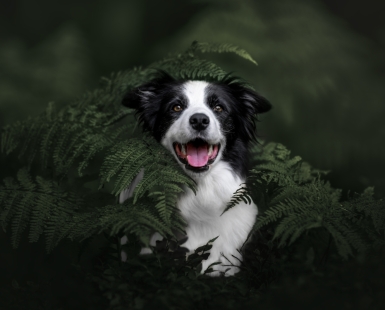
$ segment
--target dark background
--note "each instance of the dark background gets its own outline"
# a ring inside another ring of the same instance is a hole
[[[353,191],[360,191],[369,186],[374,186],[377,197],[385,197],[385,103],[385,64],[384,60],[385,42],[384,9],[380,0],[355,1],[307,0],[253,1],[212,0],[179,1],[163,0],[122,0],[96,1],[0,0],[0,122],[2,126],[40,114],[51,100],[60,106],[70,103],[85,92],[97,87],[100,77],[137,66],[145,66],[173,52],[184,50],[193,40],[236,44],[247,50],[258,63],[257,67],[242,59],[229,55],[214,58],[220,65],[251,82],[257,90],[272,102],[274,109],[263,117],[259,124],[259,134],[264,140],[280,142],[317,168],[330,170],[329,178],[333,186]],[[33,275],[39,274],[42,278],[54,276],[57,283],[71,268],[71,253],[64,247],[53,255],[45,256],[42,244],[33,248],[25,238],[15,256],[6,236],[2,233],[1,266],[0,274],[7,275],[6,283],[16,289]],[[73,276],[72,293],[77,294],[81,285]],[[44,270],[33,267],[44,265]]]

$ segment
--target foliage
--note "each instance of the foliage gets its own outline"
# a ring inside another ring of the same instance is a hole
[[[332,188],[329,183],[321,179],[321,175],[326,172],[313,169],[309,164],[303,162],[299,156],[290,159],[290,152],[280,144],[270,143],[265,146],[262,153],[255,157],[261,162],[257,167],[251,170],[251,179],[254,180],[253,184],[260,191],[264,191],[264,198],[269,207],[259,219],[256,225],[256,230],[273,223],[275,225],[273,239],[279,239],[279,246],[289,245],[295,242],[304,234],[308,234],[312,231],[326,230],[330,237],[334,242],[338,254],[345,258],[352,256],[355,250],[362,252],[373,245],[379,244],[384,245],[383,241],[385,223],[384,218],[385,201],[373,199],[373,189],[369,188],[361,195],[355,195],[346,201],[341,201],[341,190]],[[366,221],[366,225],[362,224]]]
[[[366,256],[370,257],[371,252],[384,250],[384,201],[374,199],[372,188],[342,200],[342,191],[331,187],[323,178],[325,172],[313,168],[299,157],[290,157],[290,151],[280,144],[272,143],[255,147],[252,151],[252,168],[247,183],[234,193],[227,208],[235,207],[239,201],[250,202],[252,198],[259,207],[260,215],[248,242],[244,247],[244,262],[238,275],[224,278],[210,278],[200,273],[202,259],[207,259],[212,240],[187,257],[177,241],[177,232],[183,232],[184,224],[174,206],[178,195],[188,187],[194,189],[194,182],[183,173],[170,154],[150,137],[138,135],[132,111],[121,108],[120,103],[124,93],[152,78],[159,68],[178,78],[221,80],[227,73],[211,61],[201,58],[197,52],[230,52],[255,63],[246,51],[229,44],[211,44],[194,42],[185,52],[170,56],[145,68],[135,68],[131,71],[114,74],[109,78],[103,78],[99,89],[89,92],[70,105],[57,111],[54,104],[50,104],[44,114],[3,128],[1,134],[1,157],[3,184],[0,188],[0,224],[5,232],[10,225],[10,239],[15,248],[22,242],[22,235],[29,226],[29,242],[36,242],[44,234],[48,253],[65,245],[69,238],[80,253],[93,253],[86,264],[74,264],[88,286],[97,284],[105,299],[100,308],[108,304],[110,309],[134,308],[139,309],[179,309],[214,308],[231,309],[235,307],[254,308],[257,303],[265,303],[264,292],[271,292],[273,285],[286,277],[285,270],[300,271],[310,278],[324,274],[327,260],[334,266]],[[143,167],[145,172],[132,197],[120,205],[115,197],[132,182]],[[149,236],[153,231],[157,231],[166,238],[157,244],[152,255],[138,255],[141,246],[148,245]],[[127,254],[127,262],[122,263],[119,258],[123,249]],[[128,237],[128,243],[122,246],[119,241],[124,234]],[[89,245],[98,240],[97,250],[91,251]],[[16,280],[14,287],[21,288]]]
[[[137,210],[147,221],[148,226],[165,234],[171,234],[170,225],[182,230],[182,222],[174,213],[176,197],[183,190],[180,185],[194,186],[193,181],[181,173],[169,154],[149,138],[127,140],[125,135],[134,127],[135,121],[120,121],[126,116],[131,114],[131,110],[120,108],[120,101],[124,93],[148,79],[156,72],[155,68],[166,70],[175,77],[220,79],[225,75],[224,71],[211,62],[195,57],[194,52],[200,50],[209,51],[209,45],[195,43],[184,53],[167,58],[145,69],[138,68],[128,72],[115,74],[109,79],[103,78],[101,88],[87,94],[71,105],[59,111],[55,110],[54,104],[49,104],[45,114],[23,122],[18,122],[3,129],[1,137],[1,152],[7,157],[16,155],[22,163],[42,174],[35,182],[47,182],[54,180],[67,181],[66,185],[70,187],[74,184],[70,180],[76,172],[81,177],[91,161],[97,156],[102,161],[101,168],[92,167],[92,171],[100,171],[100,188],[113,179],[115,184],[109,193],[117,195],[128,186],[143,166],[146,171],[145,176],[138,186],[131,204],[136,206]],[[12,210],[12,214],[24,214],[14,219],[15,227],[23,221],[19,229],[15,230],[13,238],[16,247],[21,234],[29,220],[31,209],[28,199],[24,200],[13,199],[19,187],[12,187],[8,182],[3,191],[11,195],[5,195],[1,202],[2,214]],[[72,229],[79,231],[97,231],[98,226],[89,214],[80,214],[67,221],[71,227],[59,227],[67,233],[61,235],[61,239],[67,236],[74,237]],[[18,180],[27,196],[35,194],[36,186],[24,169],[19,175]],[[251,58],[246,52],[231,45],[215,45],[212,51],[235,51],[243,57]],[[144,207],[149,204],[148,198],[155,201],[154,212],[161,215],[163,226],[157,222],[153,214]],[[43,231],[45,223],[41,220],[31,222],[31,231]],[[45,214],[50,201],[45,201],[41,212]],[[12,217],[3,215],[3,227]],[[143,231],[126,228],[127,232],[136,231],[141,238]],[[50,169],[49,177],[46,181],[42,178]],[[73,210],[72,206],[62,205],[63,209]],[[33,234],[29,237],[35,241],[39,237]],[[39,210],[41,201],[37,201],[37,213]],[[89,204],[81,209],[91,209]],[[115,225],[111,232],[118,232]],[[120,208],[111,208],[118,213]],[[109,219],[104,219],[104,223],[110,223]],[[97,212],[98,208],[93,208],[92,212]],[[46,245],[51,250],[51,242]],[[113,212],[109,212],[114,221]],[[43,192],[49,196],[51,192]]]

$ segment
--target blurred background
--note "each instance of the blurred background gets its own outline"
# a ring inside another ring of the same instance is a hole
[[[259,65],[255,66],[232,55],[212,56],[225,69],[243,77],[272,102],[274,109],[262,117],[259,126],[259,134],[264,140],[280,142],[317,168],[330,170],[329,178],[333,186],[358,191],[373,185],[378,197],[385,197],[385,86],[385,22],[381,0],[358,1],[354,0],[282,0],[278,1],[188,0],[183,1],[171,0],[58,0],[54,1],[44,0],[0,0],[0,126],[36,115],[43,111],[50,100],[62,105],[70,103],[83,93],[97,87],[100,76],[108,76],[111,72],[126,70],[136,66],[145,66],[173,52],[183,51],[193,40],[236,44],[248,51]]]

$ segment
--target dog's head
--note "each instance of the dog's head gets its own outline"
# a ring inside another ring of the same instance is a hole
[[[208,171],[210,167],[214,165],[222,159],[234,164],[234,157],[245,157],[248,143],[255,138],[255,115],[270,110],[271,106],[267,100],[252,90],[246,87],[232,78],[226,78],[222,81],[213,83],[202,81],[179,81],[162,72],[159,77],[135,89],[126,95],[123,100],[123,105],[137,110],[137,114],[144,127],[148,131],[164,146],[170,151],[190,175],[196,176],[201,175]]]

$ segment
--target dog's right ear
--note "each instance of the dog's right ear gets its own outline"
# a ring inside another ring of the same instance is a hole
[[[164,90],[168,84],[174,81],[172,77],[165,72],[161,71],[158,71],[156,77],[150,81],[134,89],[126,94],[123,99],[122,102],[123,105],[129,108],[135,109],[138,116],[140,122],[142,122],[145,130],[153,131],[157,115],[160,109],[161,105],[162,98],[164,94]]]
[[[155,97],[164,89],[166,85],[176,80],[166,72],[161,70],[157,70],[154,78],[148,82],[132,90],[125,95],[122,101],[122,104],[127,107],[138,110],[144,105],[150,102]]]

